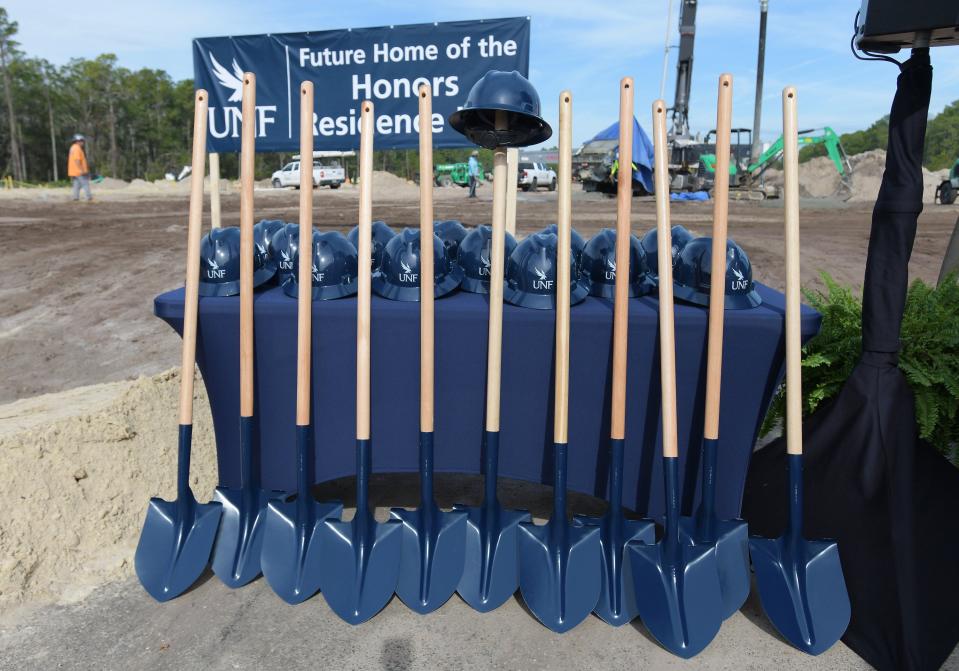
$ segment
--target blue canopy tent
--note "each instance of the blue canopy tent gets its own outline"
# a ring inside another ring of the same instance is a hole
[[[633,146],[632,150],[633,162],[638,169],[633,171],[633,179],[641,184],[647,192],[653,193],[654,189],[653,180],[653,171],[654,151],[653,144],[634,116],[633,123]],[[590,141],[619,140],[619,122],[617,121],[594,136]]]

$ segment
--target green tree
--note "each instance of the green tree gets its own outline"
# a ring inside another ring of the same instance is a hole
[[[14,179],[22,181],[25,177],[21,160],[21,150],[18,138],[17,116],[15,109],[13,86],[10,68],[19,56],[18,43],[12,38],[18,33],[18,22],[10,20],[5,9],[0,6],[0,78],[2,76],[8,124],[9,150],[8,164],[13,174]]]
[[[924,164],[931,170],[937,170],[951,167],[959,157],[959,100],[949,105],[938,115],[930,121],[927,127]]]

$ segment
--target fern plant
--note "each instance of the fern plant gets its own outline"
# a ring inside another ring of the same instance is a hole
[[[915,409],[920,436],[936,447],[959,468],[959,283],[953,275],[934,289],[919,280],[913,282],[908,291],[901,332],[902,348],[898,364],[915,394]],[[860,357],[862,337],[861,327],[862,301],[850,288],[840,285],[827,274],[822,273],[825,290],[803,290],[805,300],[823,315],[821,331],[803,349],[803,416],[812,413],[822,403],[838,394]],[[785,406],[784,389],[779,388],[760,431],[765,436],[784,419]]]

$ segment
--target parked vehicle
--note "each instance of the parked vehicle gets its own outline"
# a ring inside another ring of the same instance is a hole
[[[956,200],[959,192],[959,159],[957,159],[950,170],[948,179],[942,181],[937,187],[935,197],[936,202],[947,205],[953,204]]]
[[[518,165],[518,186],[525,191],[534,191],[543,185],[551,191],[556,190],[557,176],[555,172],[542,163],[526,162],[520,162]]]
[[[324,165],[314,160],[313,165],[313,181],[314,187],[327,185],[332,189],[337,189],[345,180],[345,170],[337,163]],[[273,188],[281,188],[291,186],[299,189],[300,179],[300,161],[292,161],[279,170],[273,173],[271,180]]]

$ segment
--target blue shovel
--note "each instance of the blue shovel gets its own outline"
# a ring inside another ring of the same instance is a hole
[[[729,173],[723,169],[715,173],[711,269],[706,385],[705,425],[701,456],[702,466],[700,504],[694,517],[681,517],[679,529],[682,540],[697,545],[715,546],[723,605],[723,618],[727,618],[740,609],[749,594],[751,582],[748,552],[748,527],[742,519],[720,519],[715,510],[716,467],[719,430],[720,393],[721,389],[726,263]],[[717,166],[729,163],[732,102],[732,75],[724,74],[719,77],[716,154]]]
[[[750,552],[763,609],[777,630],[793,645],[807,653],[817,655],[831,647],[844,633],[849,623],[851,611],[837,544],[827,540],[806,540],[803,536],[801,351],[800,300],[800,270],[797,105],[795,88],[787,87],[783,92],[786,276],[786,435],[790,486],[789,493],[789,518],[785,534],[779,538],[769,539],[754,537],[749,540]]]
[[[479,507],[455,506],[468,513],[464,567],[457,591],[472,608],[480,612],[490,612],[507,601],[519,588],[518,524],[532,520],[528,511],[503,509],[497,498],[500,423],[503,298],[503,281],[505,261],[505,235],[508,198],[515,198],[515,189],[507,195],[507,149],[499,146],[493,154],[493,204],[490,263],[488,345],[485,430],[483,435],[484,497]],[[500,111],[496,118],[501,126],[508,126],[509,116]]]
[[[455,592],[464,570],[467,513],[463,511],[444,512],[436,505],[433,492],[434,348],[434,264],[432,245],[422,242],[419,263],[420,283],[420,412],[419,461],[421,496],[420,506],[417,510],[391,509],[391,517],[402,522],[402,555],[396,593],[410,609],[422,614],[429,613],[443,605]],[[429,86],[423,85],[419,92],[419,109],[420,175],[432,175],[432,100]],[[432,180],[420,180],[421,207],[420,212],[420,241],[432,241],[434,236]]]
[[[247,584],[261,574],[260,559],[267,502],[281,493],[260,490],[254,476],[253,459],[253,253],[253,173],[254,139],[252,134],[242,136],[241,159],[245,168],[241,176],[241,207],[240,220],[241,242],[240,293],[240,378],[240,456],[241,478],[239,488],[216,487],[213,499],[221,504],[223,512],[213,552],[212,567],[215,574],[229,587],[236,588]],[[255,74],[244,73],[244,95],[255,101]],[[244,118],[252,127],[254,107],[252,103],[243,108],[250,113],[249,119]]]
[[[262,543],[261,565],[265,578],[275,593],[288,603],[297,604],[313,596],[320,589],[321,579],[319,528],[327,517],[340,515],[343,505],[337,502],[322,503],[314,500],[310,488],[314,471],[311,458],[314,450],[313,434],[310,420],[312,292],[304,288],[312,286],[312,249],[301,244],[298,249],[299,290],[297,294],[297,353],[296,414],[297,492],[295,500],[274,499],[268,505]],[[313,112],[313,83],[301,82],[300,147],[301,156],[310,156],[313,152],[312,118]],[[299,225],[300,240],[312,240],[313,181],[310,171],[301,170]]]
[[[621,168],[618,176],[616,254],[613,342],[611,424],[608,506],[607,513],[602,518],[574,517],[574,524],[599,526],[602,551],[602,587],[599,600],[592,612],[609,624],[620,627],[634,619],[638,613],[630,566],[625,561],[626,543],[636,541],[650,544],[655,541],[655,525],[649,520],[626,520],[622,506],[622,479],[625,438],[629,270],[630,252],[630,215],[632,192],[633,79],[627,76],[620,81],[619,159]]]
[[[322,552],[320,561],[323,595],[331,609],[340,617],[351,624],[359,624],[373,617],[388,603],[397,586],[403,543],[402,524],[396,520],[377,523],[369,506],[368,486],[372,463],[370,432],[370,381],[371,267],[361,264],[358,279],[357,359],[356,507],[353,520],[327,519],[319,530]],[[359,259],[371,258],[373,103],[365,100],[361,107],[359,238]]]
[[[171,502],[155,497],[150,500],[134,559],[135,572],[146,591],[158,601],[166,601],[180,595],[196,582],[208,565],[221,515],[221,505],[216,503],[198,504],[189,485],[189,471],[191,450],[194,378],[197,326],[200,244],[203,202],[203,179],[194,179],[191,186],[188,232],[188,246],[184,306],[183,341],[179,406],[179,427],[177,499]],[[202,175],[204,171],[207,124],[208,95],[204,89],[198,89],[195,94],[195,107],[192,162],[193,174]]]
[[[661,540],[654,544],[631,543],[628,548],[639,614],[650,633],[668,650],[684,658],[690,658],[704,649],[719,631],[723,618],[723,610],[715,545],[682,544],[679,536],[680,500],[678,468],[675,357],[668,167],[666,149],[665,102],[659,99],[653,105],[659,283],[659,309],[663,463],[665,492],[665,531]]]
[[[571,263],[570,238],[571,214],[571,93],[565,91],[560,94],[559,115],[558,236],[556,271],[556,336],[554,407],[554,491],[552,516],[546,525],[538,526],[531,522],[520,524],[520,587],[524,601],[539,621],[551,630],[562,633],[571,629],[584,620],[598,603],[601,590],[602,553],[599,527],[571,526],[567,518],[566,503],[567,466]]]

